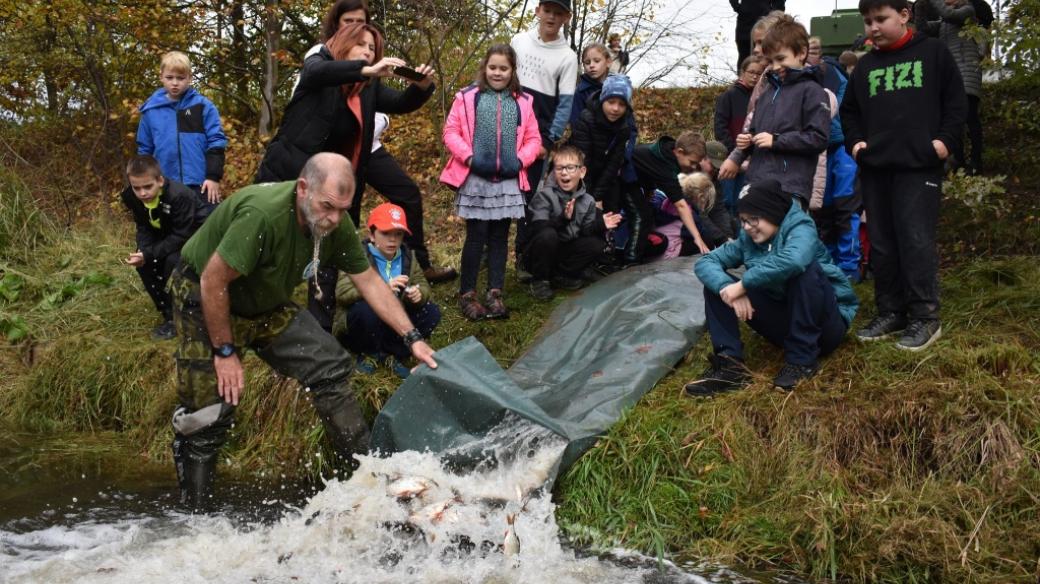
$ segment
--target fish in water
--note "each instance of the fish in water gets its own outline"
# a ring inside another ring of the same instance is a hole
[[[503,556],[511,561],[513,567],[517,567],[519,563],[520,543],[515,530],[515,524],[516,514],[511,513],[506,515],[506,520],[508,525],[502,545],[502,550]]]
[[[388,494],[398,499],[410,499],[420,496],[428,490],[436,483],[431,480],[418,477],[401,477],[390,483],[387,488]]]
[[[452,523],[458,519],[457,514],[447,514],[451,507],[463,501],[458,495],[453,498],[429,505],[413,513],[409,518],[409,523],[423,523],[436,524],[446,519]]]

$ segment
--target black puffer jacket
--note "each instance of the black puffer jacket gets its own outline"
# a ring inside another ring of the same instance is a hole
[[[585,181],[589,192],[596,201],[603,201],[611,189],[616,188],[619,182],[634,183],[637,179],[632,162],[632,154],[636,143],[637,129],[635,120],[630,108],[624,116],[615,122],[610,122],[603,113],[599,100],[599,91],[588,97],[585,108],[574,125],[570,142],[584,153],[587,170]]]
[[[434,84],[424,91],[412,83],[402,92],[382,85],[379,79],[369,79],[360,73],[366,62],[335,60],[326,46],[322,46],[320,50],[306,59],[298,84],[286,109],[277,134],[268,146],[256,178],[256,182],[274,182],[296,179],[308,159],[319,152],[334,151],[344,142],[347,133],[357,131],[356,119],[348,110],[341,89],[341,85],[369,81],[360,94],[363,120],[363,133],[358,167],[355,171],[356,182],[355,201],[365,186],[364,172],[372,145],[375,113],[400,114],[409,113],[420,108],[435,91]],[[353,205],[359,213],[361,205]]]
[[[192,190],[178,182],[166,179],[159,196],[160,200],[156,212],[160,225],[159,229],[151,225],[148,208],[135,196],[131,187],[127,186],[121,194],[121,199],[125,207],[129,209],[136,225],[136,241],[138,248],[144,255],[145,263],[159,261],[171,254],[178,253],[186,242],[202,224],[205,217],[204,211],[198,202],[198,195]]]

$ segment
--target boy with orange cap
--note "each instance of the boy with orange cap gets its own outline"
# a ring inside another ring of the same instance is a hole
[[[429,338],[441,319],[440,308],[430,300],[430,286],[412,251],[404,241],[405,234],[410,234],[404,210],[393,203],[383,203],[374,208],[368,217],[367,226],[370,233],[362,242],[370,263],[401,301],[407,314],[424,338]],[[372,373],[378,363],[385,362],[402,379],[408,377],[410,370],[403,362],[410,356],[410,351],[400,336],[380,319],[358,292],[349,278],[342,274],[336,289],[337,304],[344,309],[338,311],[333,331],[342,344],[357,356],[357,370],[361,373]]]

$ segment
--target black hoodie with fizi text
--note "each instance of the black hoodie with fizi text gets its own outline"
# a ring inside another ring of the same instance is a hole
[[[951,153],[957,151],[967,114],[967,100],[961,76],[952,55],[941,41],[916,33],[904,46],[892,51],[873,50],[860,59],[850,81],[840,109],[847,151],[851,154],[855,143],[864,142],[868,145],[859,152],[856,161],[861,167],[882,169],[924,169],[941,167],[943,163],[936,153],[931,141],[937,139],[943,142]]]

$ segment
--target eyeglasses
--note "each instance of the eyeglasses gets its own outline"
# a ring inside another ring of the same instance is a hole
[[[555,166],[555,170],[559,172],[568,173],[573,173],[578,171],[583,165],[576,165],[570,164],[572,165],[559,165]]]
[[[741,227],[757,227],[760,221],[760,217],[752,216],[750,217],[741,217],[740,220]]]

